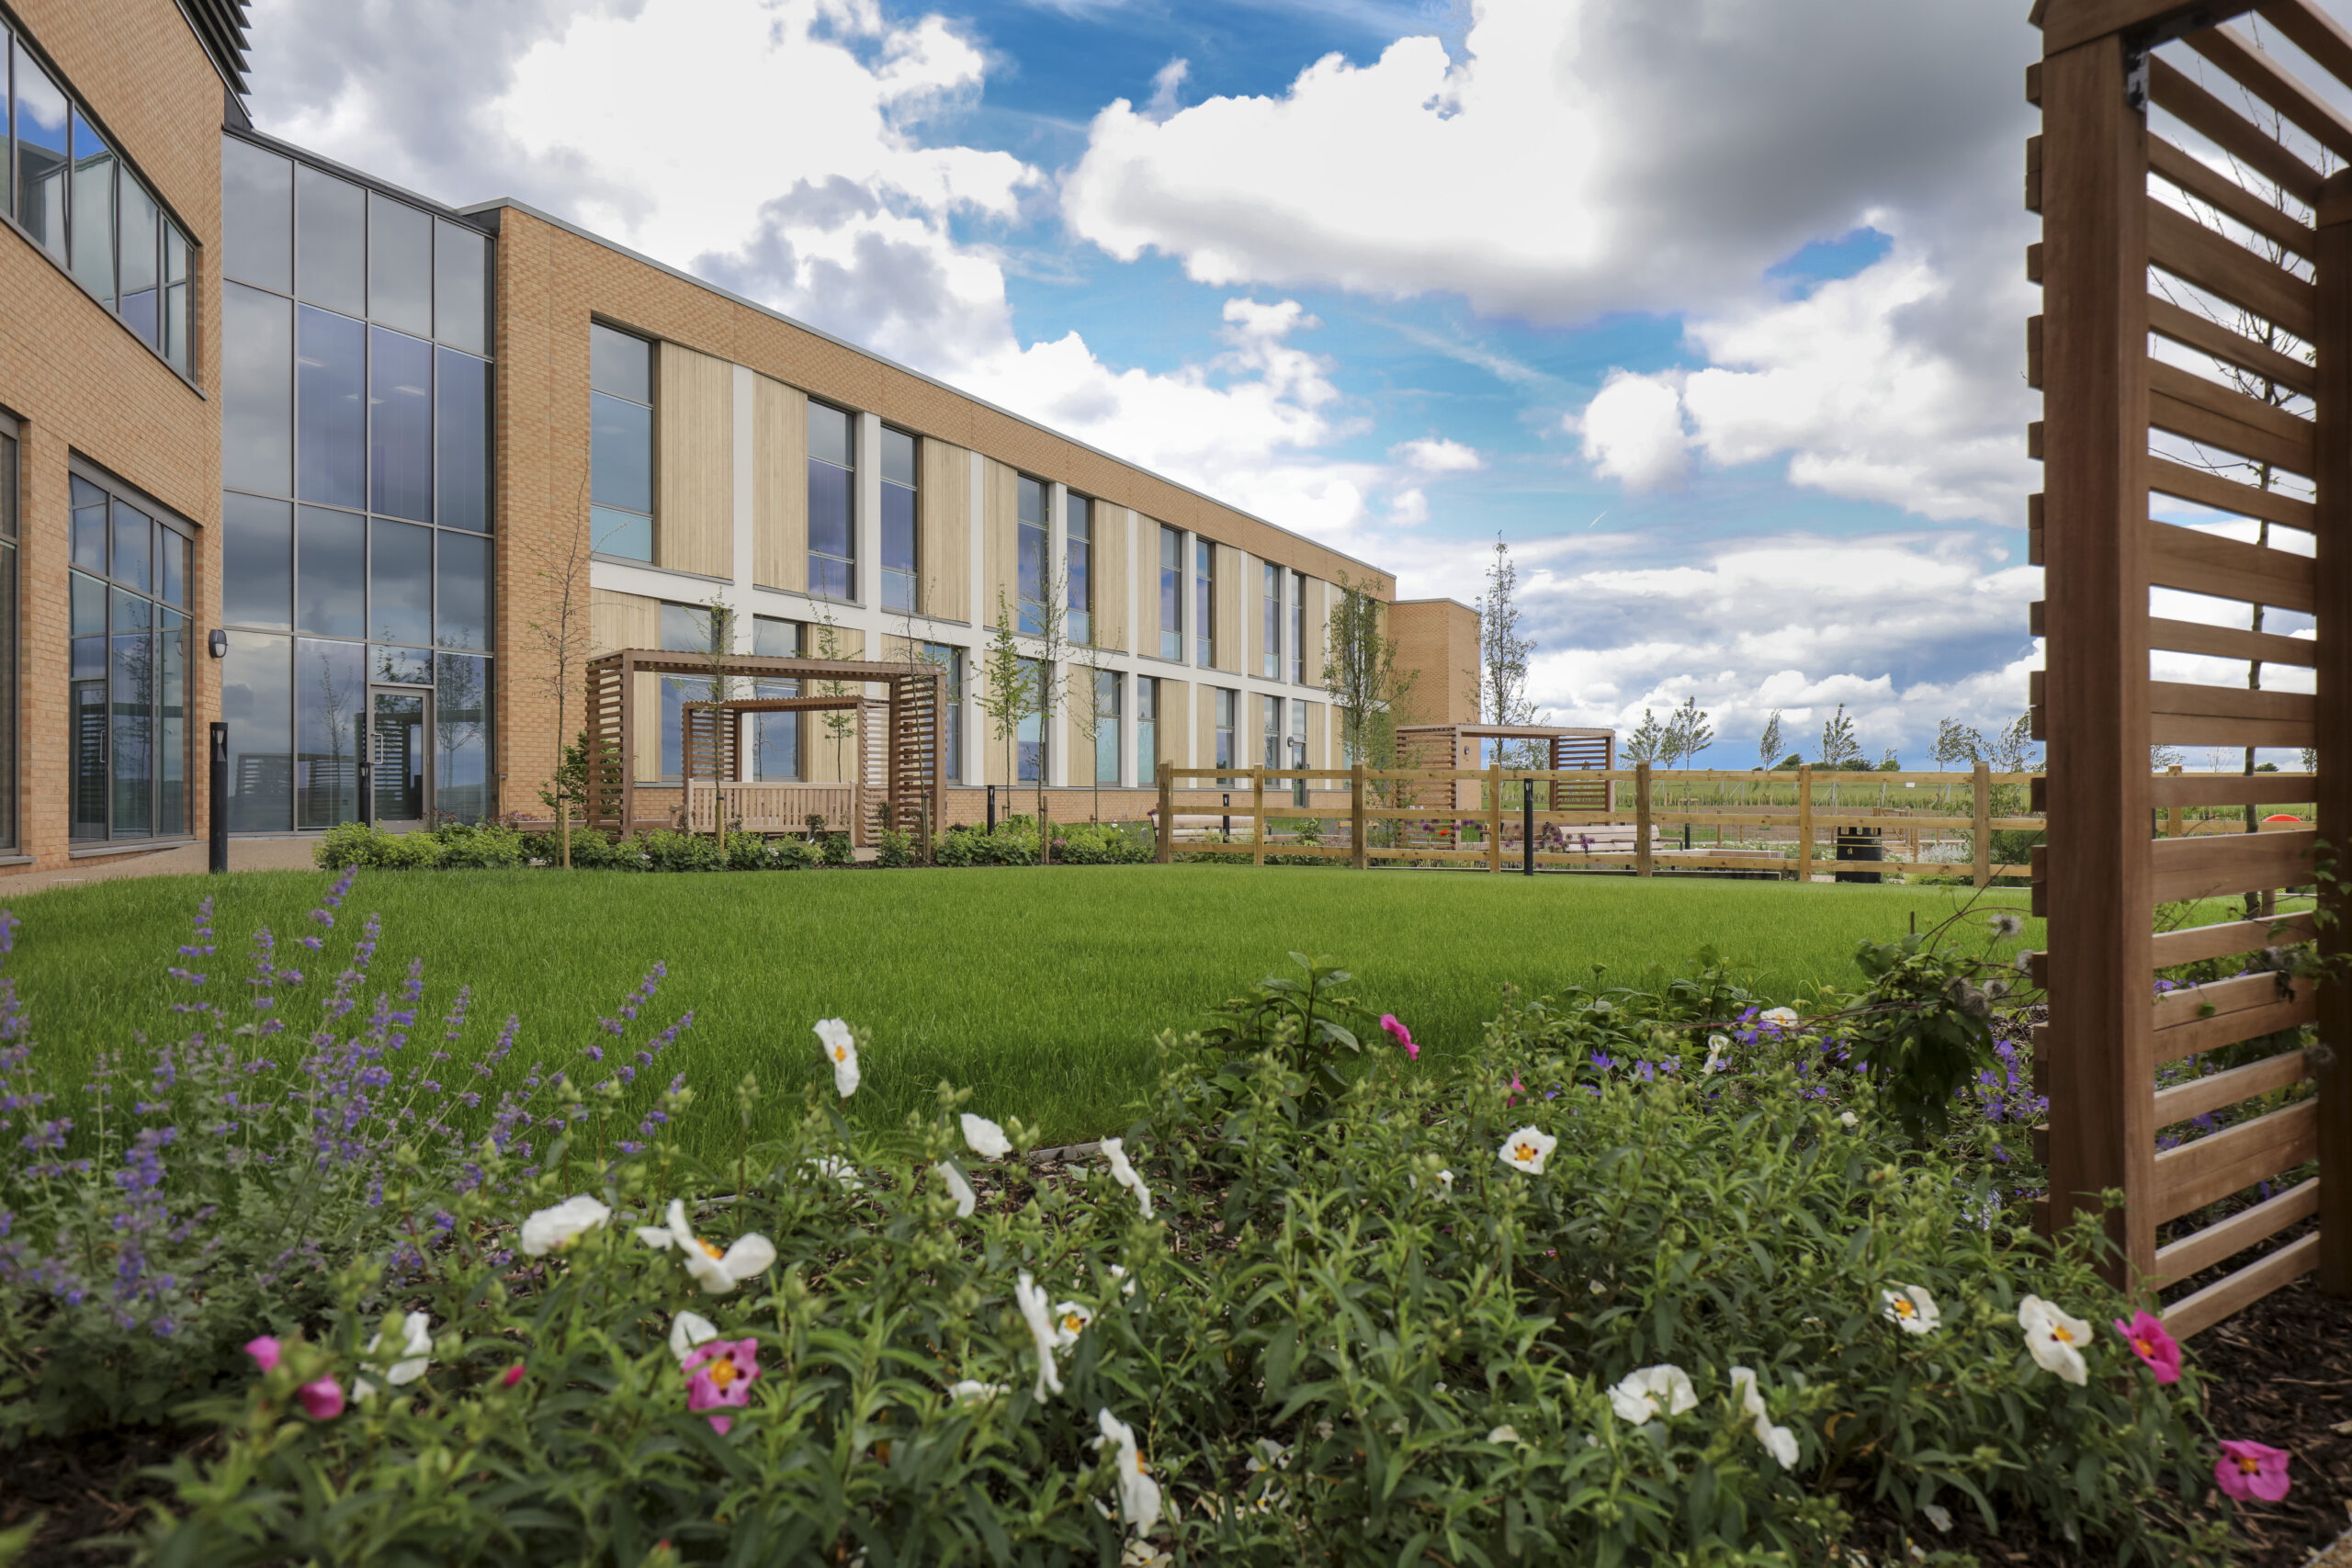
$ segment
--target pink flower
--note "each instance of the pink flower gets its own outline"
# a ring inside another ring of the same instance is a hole
[[[345,1394],[339,1384],[332,1377],[323,1377],[298,1388],[297,1396],[308,1415],[316,1421],[331,1420],[341,1415],[345,1408]]]
[[[260,1372],[266,1374],[275,1370],[281,1358],[281,1348],[279,1341],[272,1336],[261,1336],[248,1342],[243,1348],[252,1358]]]
[[[2136,1355],[2149,1367],[2159,1385],[2177,1382],[2181,1373],[2181,1352],[2178,1345],[2158,1318],[2141,1309],[2128,1325],[2123,1319],[2114,1320],[2115,1327]]]
[[[1380,1026],[1393,1036],[1403,1047],[1410,1059],[1418,1059],[1419,1048],[1412,1039],[1409,1029],[1393,1014],[1383,1014],[1380,1019]]]
[[[2288,1471],[2290,1454],[2287,1451],[2252,1441],[2226,1440],[2221,1444],[2222,1457],[2216,1461],[2215,1478],[2224,1494],[2235,1500],[2256,1499],[2267,1502],[2283,1501],[2291,1487]]]
[[[526,1373],[524,1364],[516,1363],[503,1374],[502,1387],[512,1388],[521,1382]]]
[[[712,1340],[693,1348],[681,1363],[689,1382],[688,1408],[701,1413],[721,1407],[742,1407],[748,1405],[751,1383],[761,1375],[756,1360],[757,1338],[748,1337],[739,1341]],[[715,1431],[723,1437],[731,1429],[732,1416],[718,1415],[708,1417]]]

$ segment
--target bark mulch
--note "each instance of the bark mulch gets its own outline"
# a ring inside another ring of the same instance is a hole
[[[41,1515],[43,1521],[22,1562],[28,1565],[57,1563],[92,1564],[125,1561],[126,1551],[93,1548],[90,1543],[135,1531],[146,1515],[145,1502],[170,1495],[166,1483],[140,1473],[148,1466],[164,1465],[210,1438],[156,1427],[92,1430],[62,1438],[32,1438],[11,1450],[0,1449],[0,1531]]]

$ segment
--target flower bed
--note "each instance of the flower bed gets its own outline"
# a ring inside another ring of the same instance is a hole
[[[1718,973],[1647,996],[1569,990],[1507,1009],[1471,1070],[1441,1076],[1417,1061],[1408,1020],[1374,1019],[1327,964],[1262,983],[1191,1035],[1160,1037],[1156,1089],[1085,1168],[1034,1168],[1030,1128],[973,1117],[953,1086],[900,1128],[854,1128],[841,1107],[893,1063],[891,1046],[836,1021],[778,1030],[775,1066],[731,1086],[688,1086],[650,975],[598,1035],[491,1103],[461,1087],[524,1037],[470,1017],[462,990],[428,1009],[424,976],[373,977],[376,926],[345,921],[346,878],[298,943],[259,939],[248,974],[232,976],[203,922],[178,965],[189,1034],[104,1061],[77,1126],[60,1114],[12,987],[0,996],[0,1433],[8,1440],[164,1420],[209,1441],[180,1456],[140,1550],[169,1562],[1202,1562],[1826,1560],[1889,1528],[1935,1551],[1945,1529],[2039,1530],[2109,1561],[2220,1561],[2211,1490],[2268,1487],[2276,1461],[2240,1465],[2199,1413],[2204,1378],[2093,1273],[2088,1231],[2055,1255],[2019,1229],[1987,1121],[1915,1137],[1886,1101],[1943,1026],[1884,1027],[1865,1076],[1788,1012],[1759,1012]],[[697,1162],[679,1136],[691,1118],[739,1128],[730,1157]],[[753,1109],[772,1094],[800,1102],[784,1135],[752,1140]]]

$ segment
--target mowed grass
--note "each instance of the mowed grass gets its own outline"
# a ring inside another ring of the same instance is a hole
[[[669,974],[630,1046],[688,1009],[695,1015],[660,1072],[684,1071],[718,1126],[731,1126],[734,1086],[751,1069],[764,1086],[763,1120],[797,1116],[803,1084],[829,1079],[809,1025],[835,1015],[872,1029],[854,1117],[892,1122],[929,1102],[940,1078],[974,1089],[973,1110],[1037,1123],[1050,1141],[1076,1141],[1119,1130],[1149,1084],[1153,1042],[1268,973],[1293,972],[1292,951],[1342,960],[1366,1004],[1408,1021],[1430,1068],[1476,1050],[1509,985],[1537,993],[1580,983],[1651,985],[1695,970],[1700,949],[1712,946],[1763,997],[1794,1002],[1818,987],[1858,986],[1853,947],[1943,919],[1975,897],[1962,888],[1180,865],[1176,866],[677,875],[530,872],[363,873],[322,954],[294,946],[332,877],[300,872],[122,880],[4,899],[23,922],[6,967],[28,1002],[40,1055],[74,1084],[93,1053],[186,1032],[169,1003],[190,993],[167,976],[200,898],[214,897],[218,947],[206,996],[241,1000],[254,931],[275,931],[279,962],[306,970],[305,993],[325,989],[370,912],[383,919],[370,991],[397,988],[412,958],[422,958],[426,991],[408,1055],[440,1047],[439,1020],[460,984],[472,987],[472,1019],[456,1055],[475,1057],[511,1012],[522,1020],[520,1042],[498,1082],[517,1083],[534,1061],[599,1079],[581,1048],[614,1043],[598,1027],[655,962]],[[2023,908],[2023,890],[1994,888],[1974,908]],[[292,999],[280,1005],[298,1027],[316,1014]],[[1984,942],[1973,915],[1965,942]]]

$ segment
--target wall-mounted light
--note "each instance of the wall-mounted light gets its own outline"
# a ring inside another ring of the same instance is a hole
[[[208,634],[208,647],[210,657],[217,660],[224,658],[228,649],[228,637],[225,630],[215,628]]]

